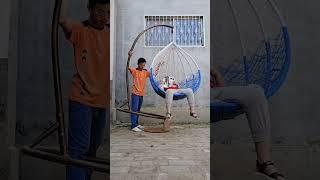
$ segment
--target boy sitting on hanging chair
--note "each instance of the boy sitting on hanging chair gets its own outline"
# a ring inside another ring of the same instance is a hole
[[[167,119],[169,119],[170,120],[172,116],[171,113],[171,106],[173,101],[173,97],[175,93],[181,93],[186,95],[187,97],[188,102],[190,110],[190,116],[191,116],[199,120],[200,119],[196,113],[194,112],[195,102],[194,94],[192,89],[190,88],[182,89],[184,88],[179,88],[178,84],[176,82],[174,77],[172,76],[168,76],[164,77],[161,84],[161,88],[165,91],[166,95],[165,102],[166,100],[166,111],[167,111],[166,115]]]
[[[270,128],[271,130],[270,121],[270,116],[268,106],[268,102],[264,94],[264,90],[258,85],[236,86],[230,86],[228,87],[224,86],[224,79],[222,75],[214,68],[212,68],[210,73],[211,93],[211,98],[220,100],[231,99],[236,99],[240,103],[244,110],[248,121],[251,132],[252,138],[255,144],[256,152],[257,157],[256,164],[257,171],[273,179],[278,180],[284,180],[284,176],[275,168],[274,164],[271,160],[271,146],[270,141],[271,137]]]

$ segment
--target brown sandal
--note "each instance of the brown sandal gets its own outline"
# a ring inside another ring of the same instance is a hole
[[[196,113],[190,113],[190,117],[191,116],[196,119],[199,120],[200,119]]]
[[[258,172],[263,174],[271,178],[277,180],[279,176],[280,177],[284,178],[284,175],[278,172],[274,167],[274,163],[271,161],[267,161],[261,164],[260,164],[257,159],[256,163],[256,167]],[[269,171],[271,170],[271,172],[267,172]],[[271,167],[272,169],[269,168]]]
[[[171,120],[172,116],[171,113],[166,113],[166,118],[170,120]]]

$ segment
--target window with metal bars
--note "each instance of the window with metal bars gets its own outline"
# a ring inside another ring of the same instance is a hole
[[[204,35],[204,25],[203,16],[145,16],[145,24],[146,28],[150,27],[154,25],[163,24],[170,25],[174,27],[173,31],[167,27],[157,27],[150,30],[145,33],[145,46],[150,47],[159,47],[168,45],[170,42],[174,41],[177,45],[181,46],[192,47],[203,47],[205,38]]]

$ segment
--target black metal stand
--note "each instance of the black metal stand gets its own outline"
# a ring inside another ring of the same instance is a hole
[[[118,108],[115,108],[119,111],[132,114],[136,114],[140,116],[148,117],[150,118],[161,119],[165,120],[167,118],[164,116],[160,115],[151,113],[141,112],[133,112],[131,111],[130,102],[131,98],[130,97],[129,76],[129,68],[131,57],[128,52],[127,66],[126,69],[126,80],[127,96],[127,100],[123,105]],[[153,28],[163,26],[163,27],[167,27],[173,29],[174,27],[170,25],[165,25],[161,24],[159,25],[155,25],[148,28],[139,33],[139,34],[135,39],[131,47],[129,52],[131,52],[133,53],[134,48],[139,39],[144,33]],[[123,107],[127,105],[127,108],[123,108]]]

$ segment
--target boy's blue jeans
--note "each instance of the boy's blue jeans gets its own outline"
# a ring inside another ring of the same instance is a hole
[[[131,99],[131,111],[134,112],[139,112],[141,108],[143,101],[143,96],[139,96],[134,94],[132,94]],[[139,124],[138,120],[139,116],[135,114],[131,114],[131,129],[137,127]]]
[[[109,112],[108,109],[91,107],[74,101],[69,101],[69,114],[68,137],[68,152],[71,158],[76,159],[82,159],[86,156],[95,157],[97,151],[103,140],[105,132],[106,120],[106,111]],[[67,180],[91,180],[92,171],[86,168],[71,166],[67,166],[66,176]]]

